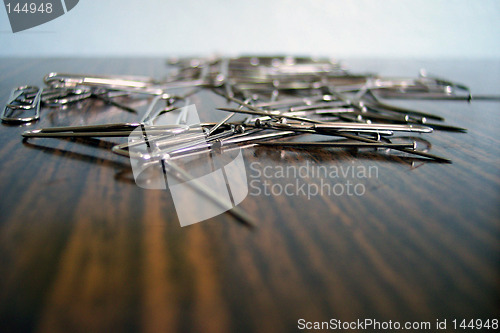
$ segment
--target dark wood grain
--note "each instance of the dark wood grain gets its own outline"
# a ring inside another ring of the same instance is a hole
[[[263,167],[315,165],[329,167],[376,167],[379,176],[365,179],[314,177],[298,180],[306,184],[336,183],[350,180],[363,184],[367,190],[363,196],[335,195],[303,196],[250,195],[239,205],[260,221],[254,231],[243,227],[228,213],[181,229],[169,191],[140,189],[133,181],[129,161],[108,151],[116,140],[75,140],[35,139],[23,142],[20,135],[27,127],[0,126],[0,332],[38,331],[43,332],[170,332],[181,331],[208,332],[296,332],[298,319],[325,321],[335,318],[345,321],[368,318],[384,321],[427,321],[499,317],[500,289],[500,104],[492,102],[451,102],[411,101],[398,103],[443,115],[450,124],[468,128],[468,133],[437,132],[420,137],[432,145],[431,152],[454,160],[451,165],[430,162],[425,159],[341,150],[303,151],[266,147],[244,149],[248,180],[265,181],[249,165]],[[1,59],[0,64],[0,90],[1,106],[12,87],[28,83],[42,85],[42,77],[49,71],[163,76],[166,72],[163,59]],[[474,61],[354,60],[346,62],[355,70],[392,75],[415,75],[422,66],[441,76],[471,85],[473,93],[500,93],[500,62],[491,60]],[[136,120],[138,116],[94,100],[68,110],[42,110],[42,120],[29,128],[76,124],[90,124]],[[224,114],[213,110],[215,105],[226,104],[217,96],[200,93],[192,99],[204,121],[222,119]],[[298,179],[273,177],[269,182],[283,186]],[[146,104],[138,102],[133,106],[142,111]]]

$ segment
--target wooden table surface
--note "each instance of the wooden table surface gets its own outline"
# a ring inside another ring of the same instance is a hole
[[[33,139],[23,143],[21,133],[26,129],[75,124],[79,125],[138,120],[138,116],[96,101],[65,110],[42,110],[42,120],[27,127],[0,125],[0,332],[82,332],[176,332],[285,332],[298,330],[298,320],[315,321],[371,319],[396,322],[448,320],[448,331],[452,320],[500,318],[500,102],[391,101],[443,115],[449,124],[468,128],[468,133],[437,132],[419,136],[432,144],[431,152],[454,160],[452,164],[433,163],[427,160],[376,153],[333,150],[308,152],[265,147],[244,149],[247,178],[263,185],[256,169],[277,170],[277,166],[324,166],[330,169],[373,168],[378,174],[365,178],[350,175],[336,177],[282,178],[275,174],[267,181],[280,187],[289,183],[342,184],[349,180],[365,189],[364,195],[274,195],[258,194],[255,187],[239,206],[257,219],[257,227],[251,230],[236,222],[229,213],[181,229],[169,190],[144,190],[134,184],[128,159],[109,152],[114,140],[79,140]],[[164,59],[0,59],[0,101],[2,108],[12,87],[27,84],[42,85],[42,77],[50,71],[83,73],[148,75],[160,78],[167,73]],[[420,67],[442,77],[468,84],[474,93],[500,94],[500,60],[370,60],[357,59],[343,61],[354,72],[373,72],[385,75],[416,76]],[[225,116],[213,108],[223,100],[201,94],[192,98],[203,120],[218,120]],[[134,106],[143,111],[145,105],[140,100]]]

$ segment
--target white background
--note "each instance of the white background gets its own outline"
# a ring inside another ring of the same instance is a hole
[[[5,9],[0,9],[0,56],[160,56],[169,55],[265,53],[324,55],[339,57],[471,58],[500,57],[500,0],[417,0],[407,1],[387,0],[371,1],[365,0],[343,1],[337,0],[279,1],[252,0],[246,1],[226,0],[212,1],[190,0],[167,1],[155,0],[110,0],[106,1],[80,0],[79,4],[71,11],[55,20],[23,32],[12,34]]]

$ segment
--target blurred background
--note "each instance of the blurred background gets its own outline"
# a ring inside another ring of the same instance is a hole
[[[206,1],[189,0],[179,1],[151,0],[109,0],[105,1],[81,0],[75,8],[61,17],[40,26],[16,34],[12,33],[5,9],[0,10],[0,56],[24,56],[31,57],[54,56],[161,56],[170,55],[266,53],[326,55],[344,58],[348,57],[477,58],[492,58],[500,56],[500,0],[449,0],[445,1],[429,0],[385,0],[381,1],[357,0],[351,1],[329,0],[294,1],[288,0],[263,0],[241,1],[228,0]]]

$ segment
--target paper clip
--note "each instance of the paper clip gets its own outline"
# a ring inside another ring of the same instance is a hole
[[[40,119],[41,89],[35,86],[22,86],[13,90],[5,107],[0,118],[3,122],[18,123],[23,123],[30,122]]]

